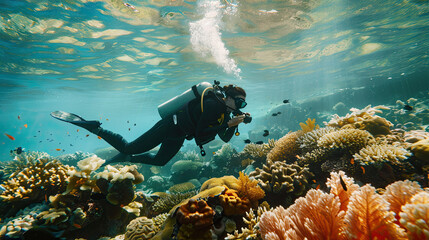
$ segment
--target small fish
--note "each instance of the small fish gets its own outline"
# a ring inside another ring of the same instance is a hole
[[[289,99],[285,99],[284,101],[283,99],[283,103],[286,103],[284,104],[289,103]]]
[[[245,141],[244,139],[244,143],[248,144],[252,142],[251,141],[250,139],[246,139]]]
[[[316,190],[320,189],[320,185],[319,183],[316,187]]]
[[[354,162],[354,158],[352,158],[351,157],[350,162],[352,165],[356,162]]]
[[[413,110],[413,107],[407,104],[402,108],[405,110],[409,111]]]
[[[108,117],[107,119],[106,117],[106,121],[109,121]]]
[[[73,146],[73,144],[70,144],[70,146]]]
[[[316,183],[316,180],[315,179],[311,180],[315,183]]]
[[[82,226],[76,223],[74,223],[73,226],[80,229],[81,227],[82,229]]]
[[[262,135],[265,137],[269,136],[269,132],[266,132]]]
[[[361,168],[364,175],[365,173],[365,169],[362,165]]]
[[[301,160],[301,157],[298,155],[296,155],[296,158],[300,160]]]
[[[217,152],[212,152],[213,155],[217,154],[215,153]]]
[[[12,136],[6,133],[4,133],[9,139],[14,140],[16,139]]]
[[[58,151],[61,151],[63,149],[58,148],[54,150]]]
[[[102,139],[99,135],[98,137],[97,135],[98,139]]]
[[[18,120],[21,120],[21,118],[19,114],[18,116]]]
[[[28,124],[24,124],[24,127],[27,128],[28,126]]]
[[[273,113],[272,116],[277,116],[279,114],[277,113]]]
[[[127,123],[129,123],[129,120],[127,120]]]
[[[89,137],[89,134],[87,134],[86,137]]]
[[[20,154],[23,152],[23,148],[22,147],[18,147],[15,149],[10,151],[10,153],[13,153],[14,152],[19,155]]]
[[[136,126],[136,123],[134,123],[134,126]]]
[[[347,191],[347,186],[343,180],[340,174],[340,183],[342,187],[344,190],[345,191]]]
[[[282,112],[277,112],[278,115],[282,114],[280,113]]]
[[[128,130],[130,131],[130,127]]]
[[[79,132],[79,129],[77,129],[77,132]]]
[[[263,144],[263,141],[258,141],[256,142],[254,143],[256,144]]]

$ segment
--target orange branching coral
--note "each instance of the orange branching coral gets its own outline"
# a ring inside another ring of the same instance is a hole
[[[340,199],[332,194],[323,193],[322,191],[313,189],[308,192],[306,196],[300,198],[291,206],[286,211],[281,206],[271,211],[268,211],[262,214],[259,224],[262,239],[266,240],[277,239],[281,240],[292,239],[306,239],[310,240],[327,239],[340,239],[340,228],[342,224],[345,213],[340,210]]]
[[[187,203],[181,206],[180,207],[177,212],[177,218],[179,223],[184,224],[192,224],[195,229],[203,229],[209,227],[213,224],[213,220],[214,212],[211,207],[207,205],[206,201],[202,200],[190,199]]]
[[[429,239],[429,224],[428,226],[429,218],[429,193],[424,191],[417,194],[411,198],[410,202],[402,207],[402,211],[399,216],[401,217],[400,222],[407,230],[407,234],[409,239],[413,240],[424,239]]]
[[[258,180],[253,180],[249,179],[249,177],[242,172],[240,172],[238,181],[239,183],[238,194],[241,198],[245,198],[249,199],[252,205],[252,206],[256,207],[257,205],[257,201],[265,196],[265,192],[258,186]]]
[[[302,131],[306,132],[305,133],[313,131],[315,129],[319,129],[319,125],[316,125],[315,122],[316,120],[315,119],[311,120],[312,119],[308,118],[305,123],[299,123],[300,127],[301,127]]]
[[[248,211],[250,210],[251,206],[249,199],[244,197],[240,198],[236,190],[232,189],[230,189],[225,186],[225,190],[219,197],[222,208],[223,207],[225,215],[229,216],[232,215],[243,215]]]
[[[347,210],[347,206],[349,202],[349,199],[354,191],[356,191],[359,187],[356,183],[355,185],[353,178],[347,177],[343,171],[339,171],[338,173],[334,172],[330,172],[331,178],[326,179],[328,180],[327,181],[326,185],[331,188],[330,193],[334,194],[334,195],[339,197],[341,204],[341,205],[340,209],[345,211]],[[343,181],[343,183],[341,183],[340,176]]]
[[[296,140],[306,132],[303,131],[295,131],[297,132],[292,132],[287,134],[275,142],[275,145],[273,149],[269,152],[267,156],[267,160],[269,160],[273,162],[280,161],[290,161],[295,158],[298,153],[299,155],[299,142]]]
[[[387,239],[406,239],[405,231],[398,226],[395,222],[394,212],[389,211],[387,202],[379,195],[375,192],[375,188],[369,185],[365,185],[358,190],[351,196],[346,215],[344,220],[345,226],[343,233],[346,239],[380,239],[378,240]]]
[[[399,221],[399,212],[401,211],[401,207],[406,204],[409,203],[411,198],[416,194],[423,190],[418,183],[412,181],[406,180],[404,181],[398,181],[387,186],[384,195],[383,193],[383,197],[390,205],[390,210],[396,214],[396,217]]]

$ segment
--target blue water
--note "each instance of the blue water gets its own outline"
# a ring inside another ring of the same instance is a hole
[[[77,151],[91,152],[109,145],[82,130],[78,132],[76,127],[53,119],[49,115],[50,111],[61,110],[76,113],[88,119],[102,120],[103,127],[122,134],[127,140],[133,140],[159,120],[156,106],[199,82],[218,80],[223,84],[232,83],[244,87],[248,94],[248,111],[256,118],[255,123],[241,127],[242,136],[234,139],[233,143],[240,145],[247,136],[247,132],[258,126],[257,118],[262,118],[271,110],[281,105],[284,99],[290,99],[295,106],[318,97],[332,96],[329,101],[309,110],[311,116],[331,108],[339,101],[348,101],[340,92],[359,90],[362,97],[348,99],[356,107],[363,107],[369,104],[392,104],[398,99],[406,99],[429,89],[428,58],[429,40],[429,7],[427,1],[352,1],[340,0],[318,1],[178,1],[89,1],[85,0],[51,1],[2,1],[0,5],[0,127],[2,136],[0,142],[0,158],[9,161],[9,151],[21,145],[28,150],[44,151],[54,156]],[[15,140],[10,140],[4,133],[14,136]]]

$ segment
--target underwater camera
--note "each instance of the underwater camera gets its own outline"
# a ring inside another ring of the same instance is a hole
[[[251,115],[250,117],[248,113],[244,113],[239,110],[235,110],[233,113],[234,116],[241,115],[245,114],[243,115],[245,115],[243,122],[247,124],[247,123],[251,123],[252,119]]]

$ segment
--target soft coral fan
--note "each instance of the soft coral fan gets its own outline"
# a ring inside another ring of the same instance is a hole
[[[326,185],[331,188],[330,193],[334,194],[334,195],[339,197],[341,204],[341,208],[339,209],[346,211],[349,200],[353,192],[357,190],[359,187],[356,183],[355,185],[353,178],[347,177],[343,171],[339,171],[338,173],[336,172],[332,172],[330,173],[331,177],[327,179],[327,181]],[[343,181],[345,186],[345,188],[344,188],[341,183],[340,176]]]
[[[412,181],[406,180],[404,181],[398,181],[387,186],[384,195],[383,193],[383,197],[390,205],[390,210],[396,214],[396,217],[399,221],[399,215],[402,206],[410,202],[411,198],[416,194],[423,190],[418,183]]]
[[[339,231],[345,212],[340,210],[340,199],[332,194],[328,194],[314,189],[309,191],[305,197],[300,198],[290,207],[286,211],[282,207],[278,207],[270,212],[265,212],[262,216],[259,224],[261,235],[264,240],[279,239],[279,240],[288,239],[306,239],[310,240],[329,239],[339,239],[340,235]]]
[[[409,204],[402,206],[402,211],[399,216],[401,217],[400,222],[407,230],[407,234],[409,239],[413,240],[422,239],[429,239],[429,225],[428,227],[429,219],[429,193],[424,191],[419,193],[412,197]]]
[[[375,192],[375,188],[369,185],[365,185],[358,190],[354,192],[349,201],[347,213],[344,220],[346,225],[343,232],[345,239],[357,239],[361,240],[372,239],[398,239],[396,240],[407,239],[406,236],[405,231],[395,224],[394,212],[389,211],[389,204],[379,195]]]

